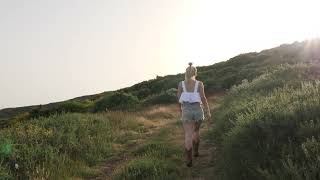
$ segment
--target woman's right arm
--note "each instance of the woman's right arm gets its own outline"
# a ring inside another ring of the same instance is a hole
[[[178,110],[179,108],[181,113],[181,106],[179,100],[182,93],[182,88],[181,81],[178,86],[177,96],[178,108]]]
[[[181,81],[178,86],[177,97],[177,101],[179,102],[180,97],[182,93]]]

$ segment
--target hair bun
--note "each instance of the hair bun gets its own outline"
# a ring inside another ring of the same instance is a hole
[[[190,61],[189,66],[192,66],[194,64],[191,62]]]

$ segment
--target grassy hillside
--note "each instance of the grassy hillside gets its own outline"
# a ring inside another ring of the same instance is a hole
[[[4,126],[8,125],[8,120],[13,118],[25,112],[31,112],[30,118],[62,112],[95,112],[105,110],[106,104],[109,109],[132,109],[132,106],[122,107],[121,104],[129,104],[136,100],[140,103],[135,102],[133,103],[143,105],[172,103],[175,95],[175,90],[177,83],[183,79],[183,74],[176,74],[157,78],[139,83],[130,87],[111,92],[106,92],[99,94],[75,98],[67,101],[57,103],[53,103],[46,105],[4,109],[0,111],[0,125]],[[250,81],[272,68],[280,64],[294,64],[299,62],[310,63],[319,61],[319,40],[297,42],[290,44],[285,44],[278,47],[262,51],[258,53],[252,53],[242,54],[223,62],[208,66],[198,67],[199,74],[198,78],[205,82],[207,92],[212,93],[229,89],[231,86],[239,84],[245,79]],[[113,104],[114,99],[117,99],[117,103]],[[109,97],[115,95],[115,97]]]
[[[253,180],[257,179],[276,180],[288,179],[295,180],[300,180],[304,179],[311,180],[319,179],[320,175],[320,159],[319,155],[320,149],[319,143],[320,133],[319,129],[320,125],[320,96],[319,74],[314,72],[314,67],[318,67],[311,64],[300,63],[293,65],[282,65],[258,77],[251,82],[245,81],[241,84],[232,88],[229,94],[224,99],[220,108],[218,108],[214,114],[215,125],[211,133],[211,137],[216,140],[218,151],[217,156],[220,159],[215,163],[216,169],[215,174],[222,180],[236,179],[241,180]]]
[[[49,116],[51,117],[41,117],[7,128],[0,130],[0,179],[63,179],[73,177],[83,177],[90,176],[94,172],[89,168],[107,159],[116,157],[129,147],[138,139],[145,136],[150,130],[150,126],[154,123],[148,119],[141,119],[140,113],[129,113],[116,111],[105,114],[89,114],[71,113]]]
[[[172,139],[170,148],[166,142],[170,136],[177,137],[177,124],[172,124],[171,129],[160,129],[159,135],[153,131],[155,122],[160,126],[169,119],[176,123],[178,118],[177,109],[173,109],[176,98],[176,84],[183,79],[182,73],[153,79],[116,91],[81,97],[62,102],[45,105],[0,110],[0,179],[61,179],[73,177],[87,177],[97,173],[91,168],[106,160],[111,161],[129,149],[133,160],[115,172],[114,178],[141,179],[141,177],[149,179],[173,179],[182,178],[184,169],[180,167],[182,152]],[[247,53],[210,66],[198,67],[200,80],[204,81],[208,94],[227,90],[227,96],[221,101],[221,105],[213,114],[214,125],[207,137],[216,142],[216,156],[214,176],[221,180],[240,179],[264,179],[268,180],[285,179],[308,180],[319,179],[320,123],[320,87],[319,83],[320,71],[320,39],[284,45],[257,53]],[[149,143],[144,143],[134,151],[130,149],[139,141],[145,141],[150,135],[153,140]],[[158,110],[167,106],[166,112]],[[156,105],[162,108],[152,108]]]

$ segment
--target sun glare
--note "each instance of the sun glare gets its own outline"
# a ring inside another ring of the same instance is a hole
[[[152,1],[148,0],[134,1],[129,0],[119,1],[115,0],[103,1],[40,1],[32,0],[27,3],[18,3],[14,0],[0,2],[0,19],[1,23],[0,46],[4,53],[0,53],[0,66],[4,67],[1,72],[2,94],[18,95],[24,98],[15,100],[6,95],[0,97],[2,103],[0,107],[17,106],[28,104],[36,104],[66,99],[78,96],[127,87],[139,82],[160,76],[184,72],[189,62],[193,62],[197,66],[211,65],[217,62],[224,61],[241,53],[256,52],[281,45],[287,43],[320,37],[320,10],[320,0],[225,0],[221,1],[213,0],[166,0]],[[38,94],[35,98],[29,95],[36,90]],[[21,86],[25,87],[24,92],[19,91]],[[21,81],[29,86],[21,85]],[[13,77],[10,81],[7,77]],[[112,77],[116,74],[117,78]]]
[[[317,9],[320,5],[319,1],[288,1],[290,0],[280,1],[273,0],[267,1],[255,1],[251,0],[239,1],[233,1],[229,0],[223,1],[212,1],[200,0],[194,2],[191,9],[185,17],[184,23],[180,25],[180,31],[179,40],[181,48],[181,54],[185,54],[185,62],[193,60],[202,64],[207,64],[216,61],[226,60],[231,57],[240,53],[251,51],[258,51],[285,43],[320,37],[320,21],[316,18],[320,17],[320,13]]]

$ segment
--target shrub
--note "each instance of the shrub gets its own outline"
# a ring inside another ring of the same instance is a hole
[[[90,101],[80,101],[70,100],[51,106],[44,106],[40,105],[32,110],[29,114],[28,116],[23,116],[23,114],[18,115],[15,119],[21,119],[21,116],[25,117],[23,118],[25,119],[29,119],[41,117],[48,117],[55,114],[68,113],[68,112],[73,113],[83,113],[92,111],[93,105],[94,104]]]
[[[8,124],[10,125],[14,125],[18,123],[20,123],[26,120],[30,119],[31,116],[29,112],[24,112],[26,113],[22,113],[14,117],[14,118],[10,120]]]
[[[94,111],[96,112],[101,111],[105,111],[106,108],[110,110],[131,110],[135,108],[135,107],[139,105],[139,101],[137,97],[127,93],[119,92],[117,92],[109,96],[104,97],[96,102],[95,104]]]
[[[94,104],[90,101],[81,102],[79,101],[67,101],[63,103],[57,108],[58,113],[59,112],[76,112],[80,113],[89,112],[91,109],[93,105]]]
[[[260,172],[265,179],[270,180],[292,179],[293,180],[315,180],[320,178],[320,172],[319,174],[320,164],[320,143],[319,138],[307,138],[307,139],[300,147],[301,149],[296,148],[300,151],[300,158],[296,160],[296,156],[288,156],[284,159],[281,160],[283,167],[279,169],[267,170],[260,170]]]
[[[309,75],[310,66],[303,64],[298,64],[294,65],[282,65],[275,69],[260,76],[249,83],[247,80],[244,80],[242,84],[233,87],[230,91],[228,95],[224,99],[219,109],[214,113],[216,121],[213,134],[214,133],[219,142],[224,133],[230,130],[230,128],[234,126],[235,122],[235,118],[236,114],[246,112],[246,110],[251,108],[255,106],[253,99],[259,99],[260,97],[264,97],[271,94],[274,90],[285,87],[289,87],[296,88],[300,86],[302,81],[309,81],[313,79]]]
[[[8,126],[9,122],[8,121],[10,120],[6,119],[3,118],[2,120],[0,117],[0,129],[4,128],[4,127]]]
[[[177,102],[177,89],[173,88],[171,88],[159,94],[148,97],[144,102],[144,104],[148,105],[165,104],[169,104]]]
[[[136,90],[136,94],[139,99],[143,99],[151,95],[152,93],[150,89],[148,88],[143,88],[139,89],[137,92]]]
[[[213,134],[218,141],[218,160],[216,166],[216,173],[220,179],[244,179],[248,180],[261,179],[297,179],[318,179],[320,175],[317,170],[319,166],[318,156],[317,152],[320,152],[319,144],[317,139],[320,137],[320,113],[318,110],[320,107],[320,85],[316,82],[312,82],[312,78],[308,73],[308,66],[302,65],[286,65],[275,71],[264,75],[258,78],[251,83],[245,82],[241,85],[233,88],[230,93],[225,99],[215,116],[216,126],[213,130]]]

